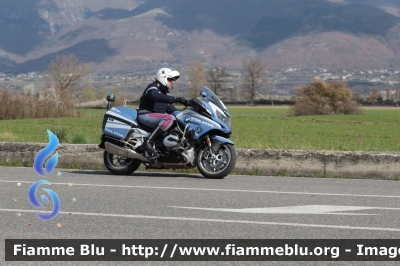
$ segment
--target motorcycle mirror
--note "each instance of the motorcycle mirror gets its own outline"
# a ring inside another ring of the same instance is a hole
[[[108,103],[107,106],[107,110],[110,110],[111,108],[111,103],[115,101],[115,95],[113,94],[108,94],[106,100],[107,98]]]
[[[108,94],[106,99],[108,100],[106,101],[113,102],[115,101],[115,95],[113,94]]]
[[[207,97],[209,95],[207,93],[202,91],[201,94],[202,97]]]

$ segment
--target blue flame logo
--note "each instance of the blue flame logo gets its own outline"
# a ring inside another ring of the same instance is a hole
[[[44,149],[40,150],[34,160],[34,167],[35,172],[42,176],[47,176],[53,171],[57,164],[58,160],[58,151],[49,159],[47,161],[45,165],[45,170],[43,167],[46,158],[52,154],[56,149],[58,147],[59,141],[58,139],[51,131],[47,130],[49,137],[49,143]],[[42,189],[49,194],[51,199],[53,203],[53,211],[49,214],[44,214],[37,212],[34,213],[43,220],[49,220],[55,217],[58,213],[60,209],[60,202],[58,197],[56,193],[50,189],[42,188]],[[40,180],[31,186],[28,192],[28,197],[32,205],[40,209],[44,208],[38,201],[36,195],[38,187],[43,184],[50,185],[52,184],[45,180]],[[41,199],[45,204],[49,204],[49,199],[45,195],[41,195]]]
[[[51,173],[54,169],[58,161],[58,152],[56,152],[54,156],[49,159],[46,164],[46,173],[43,168],[43,164],[46,158],[54,152],[58,146],[59,142],[58,138],[54,135],[51,131],[47,130],[49,137],[49,143],[44,149],[40,150],[34,160],[34,169],[39,175],[44,176],[45,176]]]
[[[60,202],[58,197],[56,193],[50,189],[42,188],[43,190],[49,194],[53,203],[54,203],[53,210],[50,214],[44,214],[37,212],[35,212],[36,215],[43,220],[49,220],[55,217],[58,213],[60,209]],[[38,207],[36,208],[42,209],[44,208],[38,201],[36,197],[37,188],[41,185],[44,184],[51,185],[48,181],[44,180],[40,180],[32,185],[29,190],[28,193],[28,197],[33,206]],[[49,200],[48,199],[45,195],[41,195],[41,199],[47,204],[49,204]]]

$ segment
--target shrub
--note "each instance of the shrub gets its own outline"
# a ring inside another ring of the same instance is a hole
[[[344,114],[359,114],[362,112],[358,104],[352,100],[352,91],[342,82],[335,81],[326,83],[326,82],[320,80],[316,80],[311,83],[296,89],[297,98],[293,107],[292,108],[293,114],[297,116],[312,115]]]
[[[72,144],[86,144],[90,143],[90,138],[84,132],[78,131],[73,134],[69,142]]]
[[[71,97],[65,93],[62,95],[54,89],[52,88],[38,92],[34,92],[34,88],[25,89],[23,92],[17,92],[4,88],[0,87],[0,102],[3,102],[0,106],[0,120],[32,118],[44,118],[67,117],[73,117],[73,107]]]
[[[17,140],[18,140],[18,136],[17,136],[14,134],[10,132],[2,132],[1,134],[0,132],[0,137],[1,141],[8,141],[13,142]]]
[[[103,100],[90,101],[88,102],[78,103],[73,106],[76,108],[80,108],[85,109],[89,108],[94,109],[106,109],[108,103],[106,99],[101,99]]]
[[[56,125],[58,126],[54,126],[51,130],[57,137],[59,139],[60,143],[65,143],[67,139],[67,132],[65,128],[61,127],[61,125]]]

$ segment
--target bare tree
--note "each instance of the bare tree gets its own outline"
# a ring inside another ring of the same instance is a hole
[[[72,87],[78,82],[84,78],[87,74],[91,72],[91,67],[87,64],[85,64],[78,59],[73,53],[68,55],[61,55],[56,57],[48,66],[47,75],[54,80],[58,88],[63,92],[67,90],[67,88]]]
[[[266,85],[266,80],[262,78],[267,74],[266,69],[266,64],[262,62],[259,58],[258,58],[248,60],[243,62],[243,77],[244,75],[242,86],[243,90],[248,94],[250,101],[250,105],[254,107],[254,99],[256,94],[261,87]]]
[[[384,90],[386,91],[386,99],[387,101],[391,100],[390,94],[391,90],[389,89]]]
[[[226,83],[230,75],[229,74],[226,67],[214,67],[216,68],[209,69],[207,72],[207,79],[208,83],[211,87],[212,91],[217,95],[221,94],[222,91],[226,90],[224,83]]]
[[[89,85],[90,86],[85,87],[83,90],[81,95],[83,99],[85,102],[92,101],[96,100],[96,94],[93,87]]]
[[[186,92],[186,96],[189,98],[195,98],[199,96],[200,95],[200,91],[197,86],[197,84],[202,84],[206,83],[206,78],[204,68],[202,62],[198,60],[196,60],[190,65],[189,70],[189,80],[190,84],[189,88]]]
[[[381,95],[380,91],[377,87],[373,87],[373,88],[370,93],[369,98],[369,99],[372,103],[373,107],[374,106],[377,100],[380,96]]]
[[[229,90],[229,99],[232,101],[236,102],[237,100],[237,93],[238,89],[236,85],[234,85],[230,87]]]
[[[128,77],[126,75],[124,78],[124,106],[126,106],[127,100],[126,92],[127,84]]]

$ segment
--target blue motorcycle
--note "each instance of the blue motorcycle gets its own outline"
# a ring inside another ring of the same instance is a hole
[[[107,110],[104,116],[102,128],[102,140],[99,146],[104,149],[104,164],[111,173],[118,175],[129,175],[138,169],[142,163],[146,169],[187,169],[196,167],[204,177],[212,179],[221,179],[230,174],[236,163],[236,153],[233,142],[227,139],[232,135],[231,118],[229,112],[221,100],[207,87],[198,84],[202,96],[189,100],[189,108],[171,114],[176,116],[176,122],[170,129],[153,142],[153,149],[158,150],[159,156],[155,156],[140,148],[143,142],[147,140],[153,130],[137,121],[138,110],[129,107],[117,106],[111,108],[111,104],[115,101],[115,97],[112,93],[107,96],[108,103]]]

